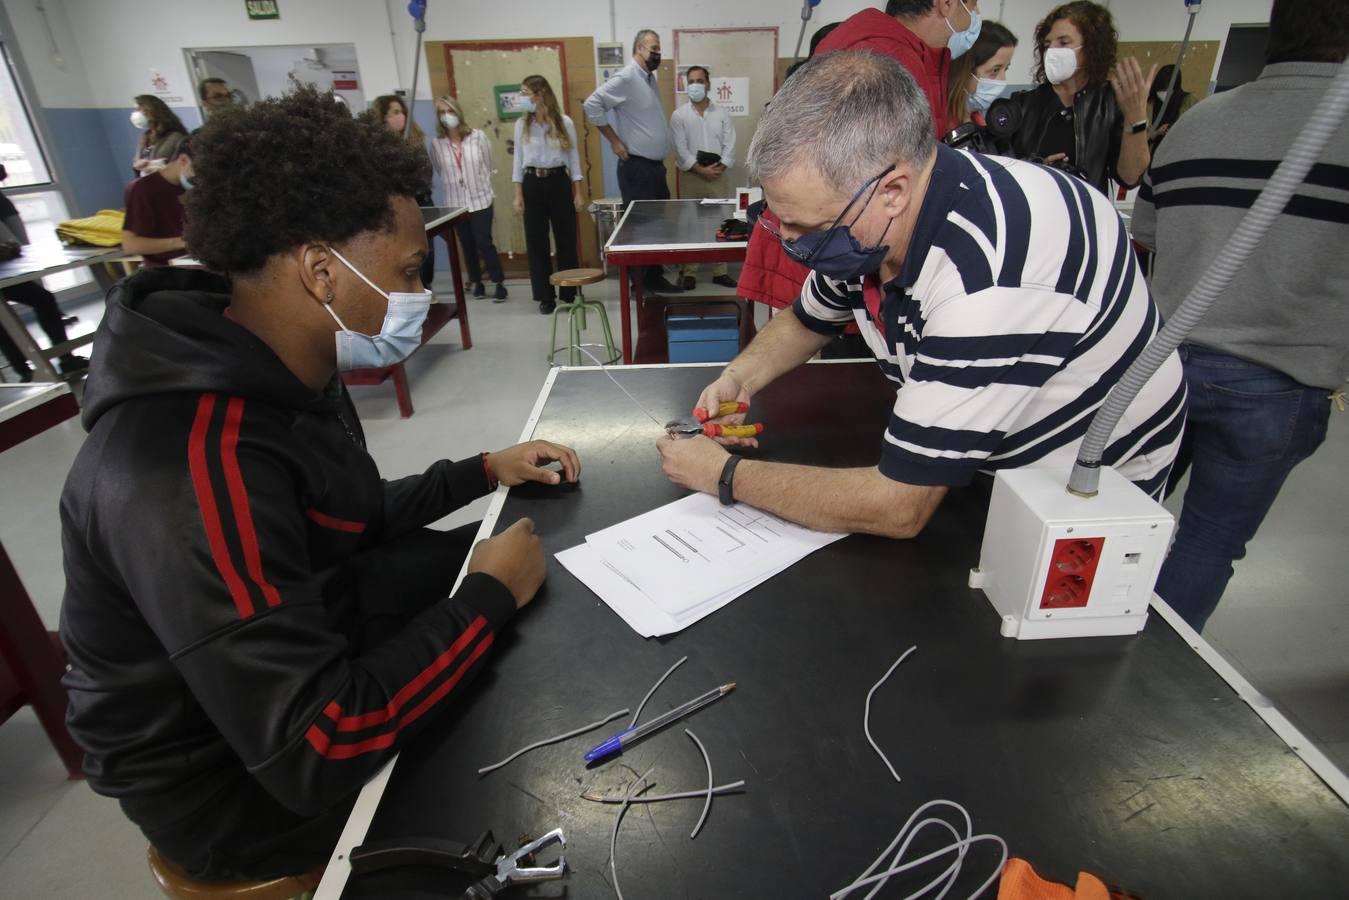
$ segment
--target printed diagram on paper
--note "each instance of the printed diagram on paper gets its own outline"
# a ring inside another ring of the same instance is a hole
[[[724,507],[714,497],[696,494],[587,536],[586,545],[558,554],[558,559],[640,632],[657,635],[679,630],[841,536],[799,527],[770,514],[743,504]]]

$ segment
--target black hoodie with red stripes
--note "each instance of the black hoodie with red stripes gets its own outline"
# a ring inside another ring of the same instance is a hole
[[[206,273],[161,268],[140,272],[111,291],[84,397],[83,423],[89,435],[68,477],[61,500],[66,588],[60,630],[69,655],[69,729],[86,752],[85,771],[96,792],[120,798],[133,819],[136,798],[171,798],[180,816],[250,778],[284,806],[302,816],[314,816],[350,796],[479,669],[496,633],[516,611],[511,593],[491,575],[468,575],[453,599],[433,604],[397,636],[365,655],[356,655],[324,606],[319,575],[366,549],[427,525],[490,490],[481,458],[437,463],[422,475],[384,482],[365,448],[351,401],[339,387],[320,395],[299,382],[263,342],[225,315],[228,284]]]

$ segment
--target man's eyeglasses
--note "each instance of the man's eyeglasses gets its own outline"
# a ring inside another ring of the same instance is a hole
[[[759,216],[767,208],[766,201],[761,201],[747,210],[747,217],[752,222],[756,222],[777,239],[791,258],[803,265],[808,265],[824,245],[823,241],[817,243],[808,250],[802,250],[793,239],[787,239]],[[892,164],[861,187],[828,228],[821,232],[825,234],[838,228],[843,219],[867,190],[872,189],[856,215],[848,225],[849,228],[857,222],[873,198],[879,187],[879,182],[896,167]],[[759,206],[759,210],[755,211],[754,206]]]

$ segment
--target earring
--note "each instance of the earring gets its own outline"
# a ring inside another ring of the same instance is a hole
[[[333,303],[335,299],[334,293],[330,290],[327,294],[326,301],[329,305]]]

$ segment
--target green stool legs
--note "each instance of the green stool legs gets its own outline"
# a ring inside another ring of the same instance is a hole
[[[568,318],[569,345],[567,346],[570,364],[576,366],[582,363],[580,351],[583,334],[587,327],[587,311],[598,316],[603,334],[605,355],[604,364],[609,365],[613,364],[621,358],[615,347],[606,311],[602,303],[586,300],[582,290],[578,286],[575,300],[567,303],[558,303],[554,310],[548,362],[553,366],[556,354],[563,349],[556,344],[556,337],[559,314],[565,314]]]

